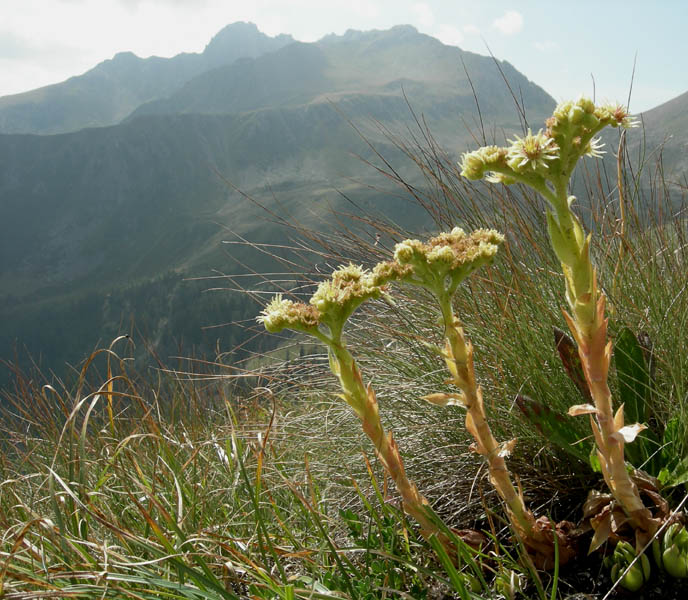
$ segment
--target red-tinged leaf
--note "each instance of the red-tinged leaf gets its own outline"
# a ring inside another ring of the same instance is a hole
[[[582,439],[574,421],[545,405],[537,402],[524,395],[517,395],[516,403],[525,419],[533,425],[544,438],[586,463],[592,447],[589,441]]]
[[[555,346],[559,354],[562,363],[567,374],[581,394],[587,400],[591,400],[591,396],[583,370],[577,347],[574,341],[562,329],[553,328],[554,334]]]
[[[610,510],[607,509],[600,515],[591,519],[591,523],[595,532],[592,539],[588,552],[590,554],[599,548],[604,543],[607,541],[612,533],[611,519],[612,515]]]
[[[568,415],[573,417],[578,416],[589,414],[598,414],[598,410],[594,405],[590,404],[572,405],[568,410]]]

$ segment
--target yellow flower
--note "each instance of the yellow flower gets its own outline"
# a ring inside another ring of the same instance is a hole
[[[460,161],[461,175],[471,180],[478,180],[482,178],[485,167],[480,150],[476,151],[463,153],[461,163]]]
[[[507,149],[495,146],[486,146],[472,152],[467,152],[462,155],[462,160],[460,164],[461,169],[461,175],[469,179],[476,180],[481,179],[486,171],[491,170],[491,167],[500,166],[506,166]]]
[[[628,112],[627,108],[620,104],[616,103],[610,103],[599,107],[595,110],[595,114],[601,122],[609,123],[612,127],[620,126],[626,129],[635,127],[640,123]]]
[[[377,264],[374,268],[371,275],[373,284],[381,287],[392,281],[401,280],[409,276],[412,272],[411,266],[403,265],[396,261],[386,261]]]
[[[507,158],[508,164],[514,171],[521,172],[528,168],[535,170],[548,168],[547,161],[555,160],[559,158],[559,148],[555,143],[553,138],[543,134],[541,129],[534,136],[529,128],[527,135],[522,138],[517,135],[515,140],[508,140],[511,145],[508,150],[508,154]]]

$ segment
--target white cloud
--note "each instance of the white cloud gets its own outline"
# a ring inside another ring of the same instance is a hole
[[[512,10],[507,11],[500,17],[493,22],[492,26],[504,34],[511,35],[519,32],[523,26],[523,17],[519,12]]]
[[[464,37],[462,32],[455,26],[444,24],[437,29],[433,35],[443,43],[446,45],[457,46],[463,42]]]
[[[416,15],[419,22],[421,26],[426,27],[432,27],[435,21],[435,18],[432,10],[428,4],[424,3],[416,3],[412,8]]]
[[[480,29],[474,24],[467,24],[462,27],[463,32],[468,35],[476,35],[480,34]]]
[[[538,51],[543,52],[547,52],[556,50],[559,48],[559,44],[555,42],[550,40],[544,41],[537,41],[532,44]]]

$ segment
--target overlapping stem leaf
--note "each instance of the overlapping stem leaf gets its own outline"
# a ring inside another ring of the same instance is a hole
[[[626,468],[624,457],[624,444],[633,440],[643,426],[639,425],[625,426],[622,406],[614,414],[611,394],[607,382],[612,343],[607,343],[607,325],[604,296],[598,287],[596,273],[590,258],[590,235],[586,236],[580,221],[570,208],[576,198],[568,195],[569,181],[578,160],[584,155],[600,156],[600,144],[595,135],[606,126],[630,128],[634,123],[626,109],[619,105],[596,106],[588,99],[582,98],[575,102],[564,102],[557,107],[543,131],[513,140],[510,147],[502,148],[491,146],[463,155],[462,174],[470,179],[486,178],[493,182],[526,184],[536,190],[549,202],[551,209],[547,211],[547,225],[552,246],[561,263],[566,285],[566,296],[570,311],[564,315],[577,344],[585,376],[594,404],[572,407],[570,415],[589,414],[605,481],[636,530],[638,546],[648,541],[659,525],[644,504]]]
[[[407,240],[396,246],[395,257],[400,264],[410,266],[414,272],[404,280],[425,288],[434,294],[438,301],[444,326],[445,347],[442,354],[451,376],[450,381],[461,390],[461,394],[433,394],[425,398],[436,405],[461,404],[466,410],[466,428],[475,440],[474,450],[486,458],[491,482],[506,505],[509,518],[517,535],[522,541],[539,567],[553,567],[555,558],[555,544],[559,546],[559,557],[562,564],[574,555],[564,533],[555,528],[554,536],[548,519],[536,519],[526,506],[522,496],[513,483],[505,461],[516,440],[500,444],[493,435],[486,416],[481,387],[477,384],[474,370],[472,345],[466,338],[463,328],[452,307],[452,297],[461,281],[478,267],[491,261],[504,238],[499,233],[489,230],[479,230],[468,235],[458,228],[449,233],[432,238],[427,244],[414,240]]]
[[[380,420],[375,392],[370,385],[365,385],[360,371],[343,338],[343,329],[347,320],[364,301],[382,295],[385,283],[408,275],[409,269],[390,263],[383,263],[370,272],[352,264],[336,270],[329,279],[321,283],[308,304],[295,302],[276,296],[257,319],[270,331],[274,333],[286,328],[308,333],[327,345],[329,353],[331,370],[338,379],[342,392],[340,396],[354,411],[359,418],[363,429],[372,442],[382,465],[394,482],[401,496],[405,510],[418,521],[424,535],[439,534],[439,530],[429,517],[426,508],[427,502],[406,474],[398,447],[391,433],[385,432]]]

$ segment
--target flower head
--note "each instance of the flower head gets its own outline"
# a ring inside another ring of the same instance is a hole
[[[401,280],[409,276],[412,272],[412,268],[407,265],[402,265],[398,262],[393,260],[394,261],[386,261],[378,263],[373,269],[371,274],[373,285],[381,287],[392,281]]]
[[[496,166],[506,166],[507,149],[494,146],[486,146],[472,152],[467,152],[462,155],[462,160],[460,164],[461,170],[461,175],[472,180],[477,180],[482,178],[485,172]]]
[[[298,330],[307,330],[318,326],[320,318],[318,310],[314,307],[303,303],[291,301],[283,298],[281,294],[277,294],[265,308],[257,318],[258,322],[263,324],[269,332],[276,333],[286,328]]]
[[[527,169],[535,170],[544,169],[548,169],[547,161],[555,160],[559,158],[559,148],[552,137],[545,134],[540,130],[537,134],[533,134],[529,128],[527,135],[522,138],[517,135],[515,140],[508,140],[511,145],[508,150],[507,161],[509,166],[516,172],[522,172]]]
[[[325,322],[342,324],[362,302],[373,297],[379,297],[381,290],[379,286],[375,284],[374,276],[368,271],[357,265],[350,264],[334,271],[329,279],[321,282],[309,302],[321,313],[321,320]]]
[[[600,122],[611,125],[613,127],[618,127],[620,126],[626,129],[636,127],[639,122],[628,112],[627,108],[620,104],[616,103],[609,103],[596,108],[595,115],[599,118]]]
[[[429,263],[440,262],[449,264],[454,269],[483,258],[492,258],[500,245],[504,240],[504,236],[495,230],[480,229],[467,234],[460,228],[456,227],[450,233],[442,233],[428,241],[427,259]]]
[[[413,270],[413,275],[428,287],[443,285],[445,277],[451,277],[454,287],[478,267],[492,260],[504,237],[494,230],[477,230],[468,235],[458,227],[449,232],[440,234],[432,238],[426,243],[411,239],[397,244],[395,248],[395,258],[401,265],[409,265]]]

